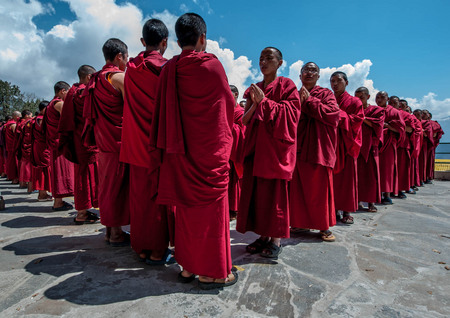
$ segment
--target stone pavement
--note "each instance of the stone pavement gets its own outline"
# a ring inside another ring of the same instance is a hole
[[[0,188],[8,208],[0,213],[0,317],[165,317],[450,317],[450,269],[450,225],[450,182],[438,181],[421,188],[417,195],[409,195],[407,200],[395,200],[393,206],[378,206],[379,213],[355,212],[355,224],[351,226],[339,225],[333,229],[338,241],[332,243],[322,242],[315,231],[284,240],[284,249],[278,261],[269,261],[245,253],[245,246],[257,237],[251,233],[242,235],[234,230],[235,224],[231,223],[232,250],[233,262],[239,269],[239,282],[232,287],[208,292],[198,289],[197,281],[186,285],[178,284],[176,277],[180,269],[176,264],[165,267],[151,267],[139,262],[131,248],[110,248],[103,241],[104,230],[100,224],[75,226],[72,220],[76,212],[51,212],[51,202],[41,203],[36,201],[37,194],[27,195],[24,190],[1,179]]]

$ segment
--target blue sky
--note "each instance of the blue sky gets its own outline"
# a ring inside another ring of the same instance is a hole
[[[218,1],[196,0],[173,1],[111,0],[7,0],[0,3],[0,40],[4,43],[0,49],[0,78],[8,80],[39,96],[48,98],[51,93],[51,84],[60,79],[71,82],[76,80],[75,73],[78,66],[85,63],[101,67],[101,46],[106,39],[113,36],[123,39],[130,46],[130,53],[135,54],[141,49],[139,45],[140,27],[147,17],[158,17],[168,24],[171,33],[172,45],[166,54],[168,58],[178,53],[173,36],[173,24],[178,16],[187,11],[198,13],[204,17],[208,27],[208,50],[217,55],[224,65],[231,82],[235,81],[242,90],[249,84],[259,79],[258,66],[259,52],[266,46],[277,46],[283,53],[286,64],[279,74],[296,79],[299,69],[304,62],[315,61],[322,69],[320,84],[326,87],[330,73],[337,69],[346,71],[350,76],[349,92],[362,85],[367,85],[373,94],[380,90],[406,98],[414,108],[428,107],[436,118],[450,123],[450,64],[449,60],[450,46],[450,1],[442,0],[416,1],[392,0],[367,1],[363,0],[321,1]],[[39,76],[39,82],[19,73],[13,62],[26,64],[31,58],[39,61],[28,67]],[[27,42],[22,35],[33,40]]]

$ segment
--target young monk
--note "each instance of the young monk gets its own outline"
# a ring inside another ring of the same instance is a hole
[[[362,144],[358,161],[358,195],[359,201],[368,202],[368,212],[378,212],[375,203],[381,203],[380,177],[379,164],[379,146],[383,141],[383,131],[385,115],[384,109],[380,107],[367,104],[370,97],[369,90],[365,87],[360,87],[355,92],[355,96],[361,100],[364,108],[364,114],[365,118],[362,127]]]
[[[379,151],[380,165],[380,187],[383,194],[382,203],[385,204],[392,204],[392,201],[389,194],[393,192],[398,188],[397,179],[398,170],[397,165],[397,151],[398,143],[400,143],[404,137],[405,131],[405,124],[398,110],[388,104],[389,97],[386,91],[379,91],[376,96],[376,101],[377,105],[385,110],[385,120],[383,134],[383,143]]]
[[[32,118],[32,113],[28,110],[23,110],[22,113],[22,122],[17,126],[16,133],[18,135],[17,142],[17,156],[19,160],[19,182],[22,187],[27,187],[29,195],[33,191],[32,184],[32,170],[31,157],[32,137],[31,139],[32,128],[31,124]]]
[[[234,120],[232,132],[233,136],[233,145],[230,160],[230,180],[228,189],[230,216],[230,221],[235,220],[237,215],[241,190],[241,185],[243,173],[243,155],[244,139],[245,127],[242,122],[242,118],[244,114],[244,109],[237,102],[239,92],[236,86],[230,84],[230,88],[235,100],[234,115]]]
[[[309,62],[302,67],[300,75],[302,86],[299,92],[301,103],[301,114],[298,126],[297,151],[297,159],[293,177],[290,183],[290,222],[293,232],[299,232],[306,229],[319,229],[322,240],[329,242],[335,241],[335,235],[328,229],[336,224],[334,201],[333,170],[336,160],[337,127],[339,122],[339,108],[332,90],[315,85],[319,78],[319,68],[314,62]]]
[[[73,206],[67,202],[63,201],[63,197],[69,197],[73,196],[74,190],[73,183],[74,177],[73,164],[60,154],[58,149],[59,143],[59,135],[58,128],[64,101],[70,88],[69,84],[63,81],[59,81],[54,86],[55,97],[50,102],[45,111],[43,121],[43,128],[45,132],[46,141],[50,151],[51,174],[52,188],[52,194],[54,198],[53,211],[62,211],[71,210]]]
[[[404,138],[398,142],[397,147],[397,170],[398,172],[396,176],[397,180],[397,188],[394,189],[395,194],[391,192],[391,197],[393,196],[402,199],[406,199],[407,197],[405,193],[409,189],[410,151],[409,134],[413,132],[412,126],[412,120],[409,115],[409,114],[401,110],[401,106],[399,97],[395,96],[390,96],[389,101],[389,105],[400,111],[399,113],[405,123],[405,131]]]
[[[175,261],[168,249],[169,239],[169,230],[167,206],[155,204],[155,198],[148,196],[157,185],[158,171],[152,174],[150,169],[149,134],[154,112],[158,81],[163,65],[168,61],[162,56],[167,48],[168,30],[162,21],[155,19],[150,19],[143,26],[141,42],[146,49],[128,62],[124,80],[124,102],[122,140],[120,154],[120,161],[130,164],[130,235],[132,248],[139,255],[140,259],[150,265],[161,265]]]
[[[282,250],[281,239],[289,237],[289,204],[288,181],[292,179],[296,161],[296,145],[297,129],[301,108],[298,91],[292,80],[277,75],[277,71],[283,62],[282,53],[274,47],[268,47],[262,50],[259,63],[260,69],[264,77],[263,81],[252,85],[248,88],[244,95],[247,101],[243,122],[246,126],[244,154],[245,154],[242,190],[236,229],[242,233],[253,231],[261,236],[245,248],[250,254],[257,253],[264,257],[276,259]]]
[[[6,173],[8,180],[12,180],[12,184],[18,184],[19,180],[18,161],[15,152],[15,132],[17,125],[17,123],[21,117],[21,113],[17,111],[14,111],[10,120],[5,123],[4,128],[5,140],[7,157],[6,164]]]
[[[88,224],[93,224],[100,218],[94,213],[87,210],[98,207],[98,174],[97,159],[98,149],[96,146],[86,147],[82,144],[81,137],[85,122],[83,115],[84,102],[85,98],[83,95],[84,90],[95,70],[92,66],[86,65],[82,65],[78,70],[79,83],[73,84],[65,98],[58,129],[60,136],[58,149],[64,155],[66,159],[73,163],[74,173],[74,196],[75,208],[78,212],[73,222],[77,225]]]
[[[234,100],[229,88],[225,72],[220,62],[214,55],[204,52],[206,47],[206,24],[200,16],[194,13],[186,13],[177,20],[175,27],[178,43],[182,50],[181,54],[173,57],[164,67],[161,74],[150,138],[150,143],[155,153],[162,153],[162,160],[153,162],[152,169],[160,168],[157,203],[176,205],[175,231],[175,257],[183,269],[178,276],[179,281],[185,283],[190,282],[199,274],[199,288],[209,289],[233,285],[238,279],[237,273],[232,273],[229,226],[228,187],[229,160],[233,140],[231,130],[233,122]]]
[[[434,141],[432,151],[430,156],[432,162],[429,168],[429,177],[431,180],[434,179],[435,161],[435,155],[436,149],[439,144],[441,138],[444,133],[440,124],[436,121],[432,120],[432,113],[428,112],[430,120],[433,130],[433,137]]]
[[[333,73],[330,78],[330,83],[340,109],[340,118],[338,130],[337,160],[334,169],[334,177],[335,209],[344,211],[340,222],[347,224],[354,224],[353,218],[349,212],[355,212],[358,208],[358,184],[357,161],[362,142],[362,130],[361,128],[364,117],[364,112],[362,103],[360,99],[352,96],[346,92],[346,88],[348,81],[346,74],[338,71]]]
[[[412,112],[411,108],[408,106],[406,106],[406,111],[412,115],[412,119],[414,124],[416,134],[412,135],[411,142],[411,173],[410,177],[411,185],[411,190],[415,192],[419,190],[417,186],[420,186],[419,167],[419,157],[420,151],[422,144],[423,135],[422,126],[420,122],[417,118]]]
[[[3,129],[5,124],[7,120],[10,120],[7,118],[5,118],[5,121],[1,121],[0,124],[0,178],[5,178],[6,176],[6,153],[4,135],[4,131]]]
[[[118,39],[112,38],[105,42],[102,49],[106,63],[100,71],[93,74],[83,93],[85,100],[83,112],[86,121],[82,137],[85,146],[97,146],[99,150],[98,159],[98,200],[102,225],[106,227],[105,241],[113,247],[129,246],[129,234],[123,231],[121,227],[129,224],[130,216],[128,197],[129,187],[129,165],[119,162],[119,156],[121,144],[124,88],[124,72],[128,58],[128,49],[125,43]]]
[[[30,159],[33,167],[32,174],[32,185],[34,189],[39,191],[38,197],[38,201],[50,201],[54,198],[47,193],[52,191],[51,185],[50,151],[47,145],[45,133],[43,129],[43,119],[45,111],[49,103],[48,101],[42,101],[39,105],[39,109],[40,113],[32,120],[32,146]]]

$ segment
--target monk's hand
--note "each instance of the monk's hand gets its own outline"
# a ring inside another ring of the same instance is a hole
[[[308,98],[309,98],[310,94],[308,90],[303,86],[302,86],[300,90],[300,101],[302,105]]]
[[[251,84],[251,89],[250,93],[252,97],[252,99],[255,104],[259,104],[263,99],[265,97],[264,93],[257,85],[253,84]]]

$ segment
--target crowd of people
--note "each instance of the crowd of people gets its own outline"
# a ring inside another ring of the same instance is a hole
[[[282,239],[295,233],[318,230],[322,241],[332,242],[336,239],[330,228],[338,222],[353,224],[352,212],[359,210],[377,212],[376,204],[392,204],[392,197],[405,198],[433,179],[435,150],[443,133],[442,129],[427,110],[411,110],[406,101],[380,90],[375,97],[376,105],[369,105],[369,89],[360,86],[352,97],[346,90],[348,79],[344,72],[334,72],[330,79],[331,90],[316,85],[320,75],[319,66],[312,62],[304,64],[300,72],[301,86],[299,90],[293,81],[276,74],[283,62],[282,52],[273,46],[262,49],[259,64],[264,80],[250,86],[243,95],[245,100],[238,103],[239,89],[229,84],[224,68],[214,55],[206,52],[206,24],[198,14],[186,13],[176,21],[175,31],[182,53],[168,60],[164,57],[169,31],[161,20],[151,19],[144,24],[141,41],[145,50],[129,60],[127,45],[113,37],[102,46],[105,64],[99,72],[89,65],[81,65],[78,70],[79,82],[71,85],[63,81],[56,82],[52,101],[39,103],[39,114],[14,112],[0,127],[0,168],[2,175],[31,193],[38,191],[38,201],[53,201],[53,211],[68,211],[74,207],[62,199],[73,196],[77,214],[73,221],[76,225],[93,224],[99,220],[106,228],[105,242],[112,247],[131,246],[142,261],[150,265],[162,265],[177,262],[182,268],[177,280],[188,284],[198,276],[199,288],[208,289],[230,286],[238,281],[238,273],[233,269],[230,248],[230,219],[236,219],[236,231],[243,233],[251,231],[261,236],[245,248],[248,253],[276,259],[282,251]],[[129,224],[130,233],[121,229]],[[100,216],[91,209],[99,207]]]

